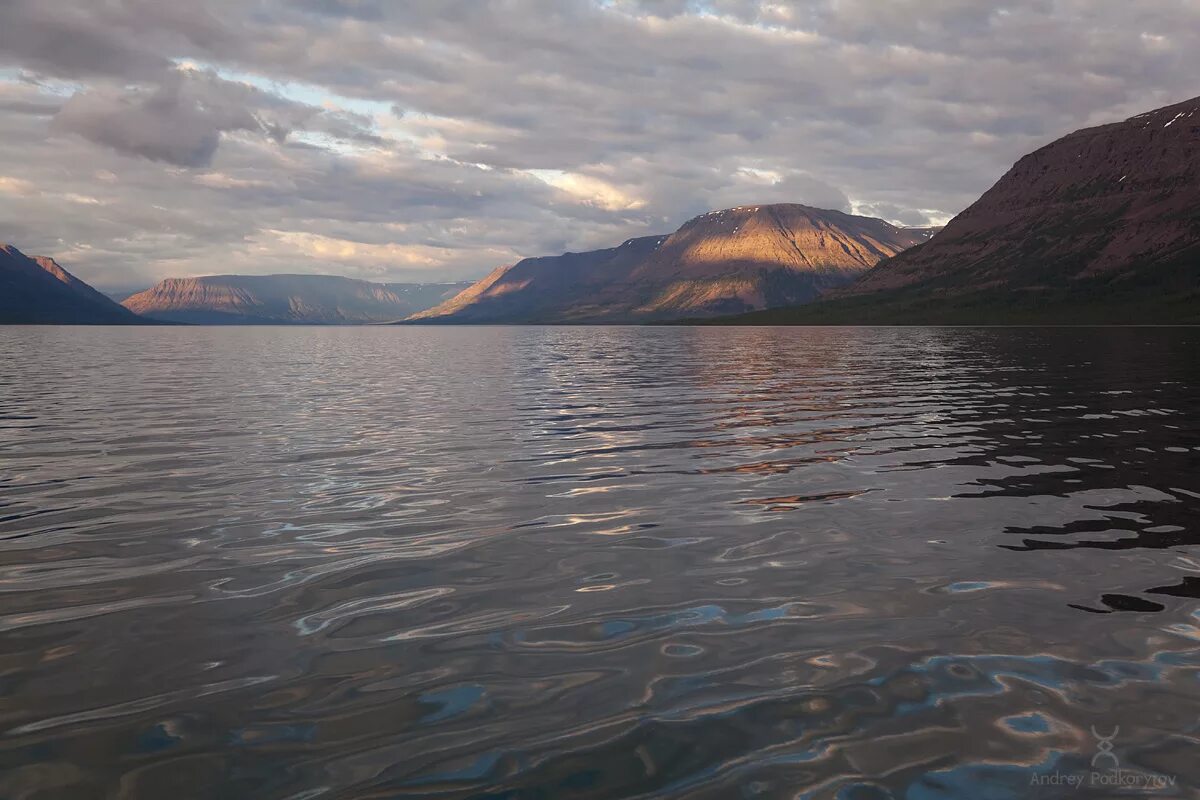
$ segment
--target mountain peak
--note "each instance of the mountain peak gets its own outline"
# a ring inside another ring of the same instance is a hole
[[[737,207],[709,212],[691,219],[666,240],[646,270],[697,275],[726,275],[733,265],[781,268],[793,273],[821,274],[826,276],[857,275],[881,260],[924,240],[882,220],[798,204],[779,203]]]
[[[27,256],[12,244],[0,244],[0,321],[7,323],[46,324],[132,324],[144,321],[67,271],[52,258]]]
[[[807,301],[828,290],[844,285],[886,257],[925,240],[923,232],[906,231],[885,221],[797,204],[746,205],[711,211],[692,218],[668,236],[639,237],[611,249],[527,259],[495,271],[466,291],[439,306],[414,316],[414,320],[447,322],[617,322],[714,315]]]
[[[682,225],[680,230],[697,225],[733,225],[755,218],[770,218],[777,217],[791,219],[823,220],[834,223],[854,216],[837,210],[823,209],[796,203],[773,203],[769,204],[744,205],[709,211],[691,218]]]

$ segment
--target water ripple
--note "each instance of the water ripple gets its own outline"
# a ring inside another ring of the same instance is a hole
[[[161,330],[4,328],[0,339],[0,797],[257,798],[905,798],[1083,796],[1063,776],[1090,776],[1099,732],[1119,728],[1113,753],[1161,797],[1200,793],[1200,403],[1200,335],[1191,329],[183,328]]]

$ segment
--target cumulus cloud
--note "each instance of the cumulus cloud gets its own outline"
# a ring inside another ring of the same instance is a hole
[[[940,221],[968,205],[1023,154],[1073,129],[1124,117],[1191,96],[1200,63],[1200,5],[1183,0],[1147,4],[1025,0],[1000,5],[974,0],[818,0],[811,2],[743,0],[416,0],[393,4],[374,0],[198,0],[184,4],[162,0],[11,0],[0,4],[0,172],[9,182],[0,195],[0,236],[33,251],[62,256],[86,278],[109,284],[212,271],[324,271],[396,277],[471,277],[519,256],[610,245],[637,234],[668,232],[693,214],[721,207],[783,200],[872,214],[909,225]]]

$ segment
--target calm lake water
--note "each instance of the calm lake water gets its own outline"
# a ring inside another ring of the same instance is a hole
[[[1200,782],[1200,340],[1199,329],[748,329],[744,328],[0,328],[0,798],[846,798],[850,800],[1117,796],[1133,789],[1155,797],[1196,796]]]

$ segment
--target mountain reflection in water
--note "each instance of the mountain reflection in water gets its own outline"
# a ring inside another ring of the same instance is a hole
[[[1200,331],[1189,329],[722,329],[718,328],[0,328],[0,797],[506,798],[729,797],[898,798],[1119,796],[1121,787],[1066,784],[1093,774],[1103,735],[1127,775],[1168,779],[1152,796],[1193,796],[1200,788]]]

